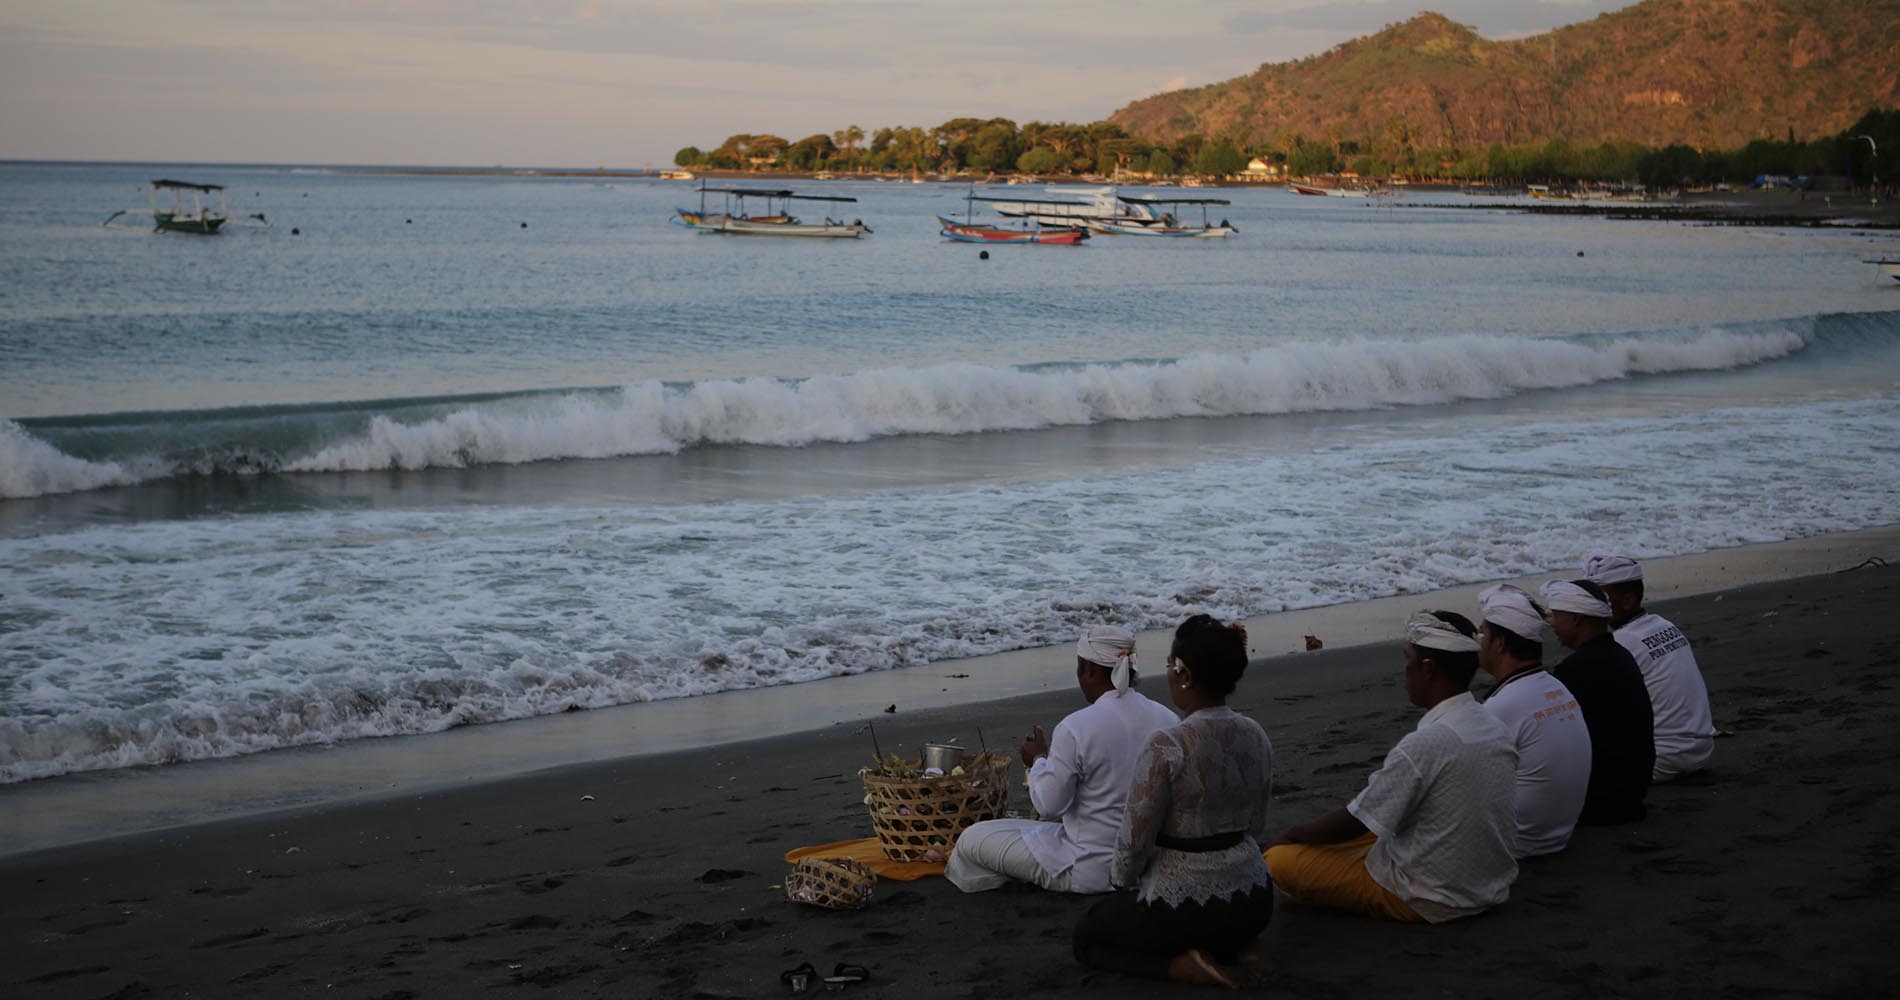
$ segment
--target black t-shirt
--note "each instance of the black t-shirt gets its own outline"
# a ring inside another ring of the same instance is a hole
[[[1592,740],[1592,769],[1580,822],[1587,824],[1618,823],[1641,819],[1645,814],[1644,801],[1654,767],[1653,716],[1651,702],[1639,669],[1629,653],[1607,632],[1584,643],[1550,672],[1577,698]]]

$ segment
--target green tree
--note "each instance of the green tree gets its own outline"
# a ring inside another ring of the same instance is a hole
[[[706,156],[700,149],[694,146],[688,146],[680,149],[672,160],[677,167],[688,167],[702,162]]]
[[[1220,177],[1238,173],[1245,169],[1246,159],[1230,141],[1220,139],[1202,148],[1194,162],[1196,172],[1205,175]]]
[[[1025,152],[1016,160],[1016,166],[1019,171],[1032,174],[1046,174],[1055,172],[1062,161],[1055,151],[1045,146],[1038,146]]]
[[[1309,143],[1296,148],[1288,155],[1287,168],[1290,173],[1299,176],[1309,176],[1332,173],[1337,170],[1337,161],[1329,144]]]
[[[1165,176],[1175,174],[1177,166],[1173,158],[1165,149],[1157,148],[1150,155],[1146,164],[1146,172],[1159,176]]]

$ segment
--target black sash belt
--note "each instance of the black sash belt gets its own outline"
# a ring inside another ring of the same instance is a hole
[[[1227,849],[1242,843],[1246,835],[1244,831],[1230,831],[1197,838],[1178,838],[1163,834],[1158,835],[1156,839],[1157,846],[1188,853],[1208,853]]]

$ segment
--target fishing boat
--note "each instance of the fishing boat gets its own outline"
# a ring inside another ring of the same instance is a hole
[[[1118,197],[1114,187],[1080,189],[1052,186],[1045,189],[1046,193],[1065,195],[1061,198],[1034,199],[1012,196],[1000,197],[971,195],[1004,217],[1024,219],[1050,226],[1080,227],[1099,222],[1132,225],[1151,224],[1160,221],[1153,212]]]
[[[961,242],[991,244],[1021,244],[1076,245],[1089,238],[1089,231],[1083,228],[1066,226],[1048,227],[1026,222],[1016,227],[961,222],[939,215],[942,237]]]
[[[853,197],[800,195],[788,190],[745,188],[713,188],[702,186],[699,210],[677,208],[673,223],[702,233],[815,238],[856,238],[874,231],[857,218],[848,223],[832,219],[827,212],[822,223],[807,223],[789,213],[793,201],[836,203],[856,203]],[[723,211],[708,211],[707,195],[723,195]],[[764,201],[764,214],[754,215],[747,211],[747,198]]]
[[[1900,258],[1880,258],[1866,260],[1862,262],[1876,265],[1887,275],[1900,282]]]
[[[137,227],[113,226],[114,221],[123,217],[150,217],[153,221],[153,231],[216,235],[229,220],[223,186],[164,179],[151,181],[151,207],[147,209],[131,209],[115,212],[101,224],[109,228],[134,231]],[[261,212],[246,217],[268,227],[268,222]],[[216,207],[206,206],[207,196],[216,194]]]
[[[1346,188],[1328,187],[1289,182],[1287,187],[1296,194],[1310,196],[1337,197],[1364,197],[1369,193],[1364,190]]]
[[[1094,221],[1087,224],[1092,232],[1109,235],[1159,237],[1168,238],[1222,238],[1239,233],[1225,218],[1215,225],[1208,221],[1207,207],[1211,205],[1230,205],[1230,200],[1215,198],[1152,198],[1120,195],[1118,200],[1134,208],[1139,208],[1151,215],[1158,210],[1162,213],[1156,221],[1140,224],[1124,222]],[[1181,225],[1165,206],[1199,205],[1204,216],[1200,226]]]

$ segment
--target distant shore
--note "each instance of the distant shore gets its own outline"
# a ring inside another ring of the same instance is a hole
[[[1523,212],[1529,214],[1739,226],[1856,228],[1878,230],[1900,230],[1900,199],[1834,192],[1738,191],[1734,192],[1696,192],[1669,198],[1624,202],[1538,200],[1528,203],[1474,199],[1468,203],[1423,203],[1398,201],[1396,207]],[[671,170],[549,168],[351,167],[340,172],[380,175],[502,177],[565,179],[659,179]],[[767,185],[814,181],[846,181],[900,183],[1005,184],[1007,180],[938,173],[886,173],[829,175],[823,172],[762,173],[724,170],[693,171],[693,180],[741,181]],[[1206,181],[1187,189],[1285,189],[1286,181]],[[1458,192],[1461,184],[1413,183],[1397,189],[1403,192]],[[1040,178],[1023,184],[1114,184],[1103,178]]]

